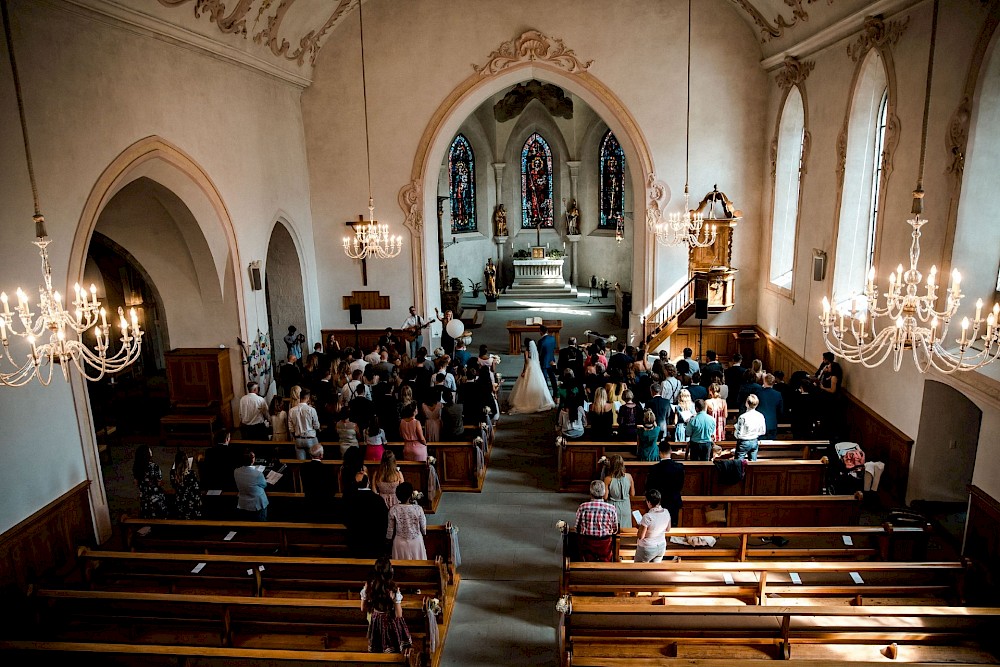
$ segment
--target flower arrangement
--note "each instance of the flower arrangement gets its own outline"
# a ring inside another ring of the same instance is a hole
[[[561,532],[566,532],[567,525],[565,521],[562,520],[558,520],[555,525],[557,529]]]
[[[598,466],[606,465],[609,461],[607,457],[608,456],[602,456],[597,462]]]
[[[436,462],[436,458],[432,456],[428,456],[426,460],[427,464],[433,466]]]
[[[593,332],[592,331],[588,329],[589,330],[586,330],[582,333],[586,336],[589,336],[593,334]]]
[[[612,335],[611,335],[606,338],[606,342],[611,343],[612,343],[618,340],[616,336]]]
[[[525,249],[519,249],[514,251],[513,256],[514,259],[526,259],[530,258],[531,254],[529,250]]]
[[[551,249],[547,254],[548,258],[559,259],[565,257],[565,253],[561,250],[557,249]]]
[[[437,598],[431,598],[427,603],[427,608],[433,615],[437,616],[441,615],[442,611],[441,601]]]
[[[482,437],[476,437],[473,441],[473,445],[480,447],[482,446],[484,441],[483,441]]]
[[[410,498],[410,502],[417,502],[423,498],[424,494],[418,490],[414,490]]]
[[[572,613],[572,604],[568,595],[564,595],[559,598],[556,604],[556,611],[561,614],[565,614],[567,615]]]
[[[557,436],[556,441],[556,445],[557,447],[561,447],[565,446],[566,442],[565,438],[562,436]]]

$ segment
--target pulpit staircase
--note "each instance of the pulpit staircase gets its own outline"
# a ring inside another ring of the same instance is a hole
[[[692,277],[662,304],[653,310],[643,321],[644,340],[649,351],[655,350],[672,335],[690,318],[695,314],[696,307],[695,300],[697,295],[706,296],[710,277],[709,272],[695,272]],[[724,305],[712,305],[709,299],[708,314],[714,314],[724,312],[733,308],[732,304]]]

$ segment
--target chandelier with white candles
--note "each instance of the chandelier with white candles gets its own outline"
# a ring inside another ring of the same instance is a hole
[[[825,296],[820,320],[827,349],[848,361],[870,367],[878,366],[891,357],[896,371],[900,369],[903,357],[910,353],[918,370],[923,373],[932,368],[946,374],[977,369],[1000,358],[1000,305],[995,304],[984,319],[982,299],[977,301],[975,316],[971,323],[967,316],[961,320],[959,335],[948,330],[961,304],[961,274],[957,269],[952,272],[943,308],[937,309],[940,296],[936,266],[932,266],[924,283],[919,267],[921,227],[928,222],[921,217],[924,194],[922,184],[938,5],[936,0],[934,6],[924,111],[922,140],[917,187],[913,194],[912,218],[907,222],[912,228],[908,271],[901,264],[889,275],[888,290],[881,294],[875,283],[874,266],[869,271],[864,293],[834,307]]]
[[[85,379],[95,381],[125,368],[139,357],[143,332],[139,326],[136,311],[132,308],[128,321],[123,310],[119,307],[120,335],[117,350],[105,309],[97,299],[95,286],[91,285],[89,292],[74,285],[75,299],[70,303],[63,304],[63,295],[53,288],[52,273],[47,249],[51,242],[46,231],[44,217],[41,213],[29,146],[25,113],[12,41],[7,3],[2,1],[0,6],[16,95],[35,212],[33,217],[36,239],[33,243],[38,247],[42,266],[43,284],[39,286],[37,312],[33,311],[31,296],[19,287],[15,291],[17,305],[12,305],[6,292],[0,292],[0,342],[2,349],[0,360],[0,385],[16,387],[23,386],[36,379],[44,386],[50,384],[56,366],[60,367],[63,378],[69,379],[71,368],[76,368]],[[84,342],[84,334],[93,328],[93,341]],[[11,351],[12,343],[21,343],[21,351]]]

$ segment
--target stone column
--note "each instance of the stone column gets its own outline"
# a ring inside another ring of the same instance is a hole
[[[579,285],[578,276],[578,244],[582,237],[582,235],[567,235],[567,238],[571,244],[570,256],[571,258],[571,286],[575,288]]]
[[[503,190],[503,173],[507,163],[501,162],[492,164],[495,173],[496,191],[496,204],[504,203],[502,194]]]
[[[494,236],[493,239],[497,247],[497,284],[498,292],[502,293],[506,287],[506,283],[504,279],[505,268],[504,260],[506,243],[509,237],[507,236]],[[486,310],[496,310],[498,301],[491,302],[487,300],[486,305]]]

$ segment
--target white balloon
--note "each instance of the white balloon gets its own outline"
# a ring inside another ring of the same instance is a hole
[[[447,325],[446,330],[449,336],[456,339],[462,336],[465,330],[464,324],[459,319],[452,319]]]

